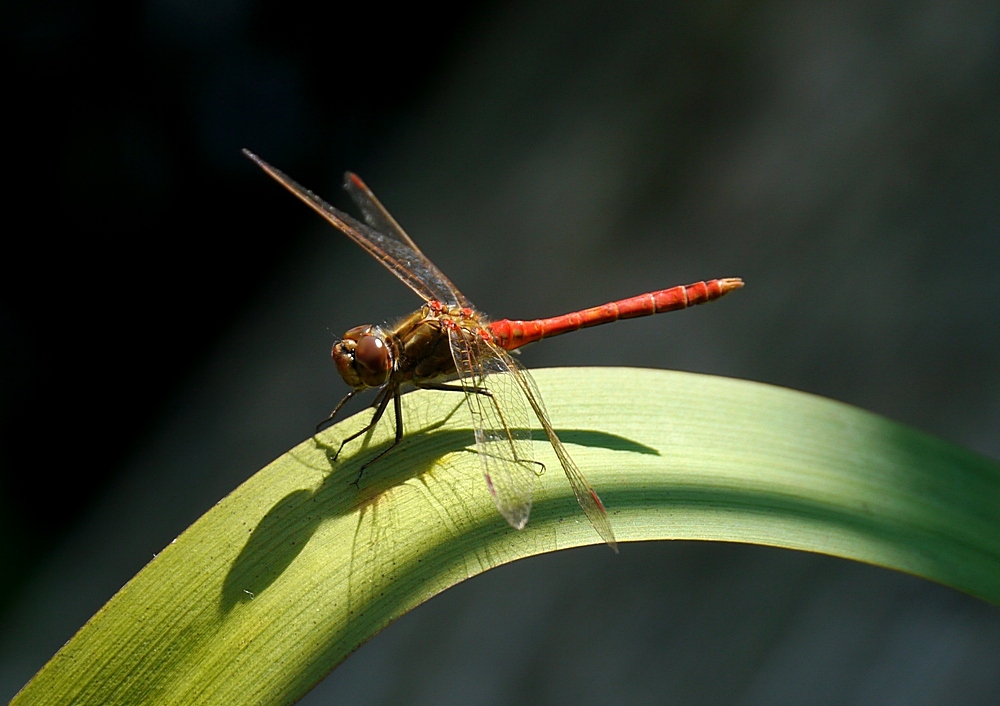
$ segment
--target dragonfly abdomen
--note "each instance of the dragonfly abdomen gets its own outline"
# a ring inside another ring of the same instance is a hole
[[[744,285],[739,277],[709,280],[652,292],[551,318],[530,321],[502,320],[490,323],[489,327],[496,343],[506,350],[512,350],[539,340],[584,328],[623,319],[651,315],[685,308],[717,299],[729,292]]]

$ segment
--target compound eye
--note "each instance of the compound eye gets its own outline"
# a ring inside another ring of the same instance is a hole
[[[361,325],[353,328],[346,332],[343,337],[345,340],[358,341],[363,337],[369,334],[372,328],[372,325]]]
[[[390,371],[390,359],[388,349],[381,338],[369,335],[361,337],[354,351],[356,363],[368,372],[376,374],[384,374]]]

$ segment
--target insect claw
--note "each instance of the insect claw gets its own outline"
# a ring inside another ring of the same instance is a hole
[[[349,439],[341,442],[336,451],[332,455],[328,454],[328,456],[332,462],[336,462],[341,452],[346,444],[349,440]]]

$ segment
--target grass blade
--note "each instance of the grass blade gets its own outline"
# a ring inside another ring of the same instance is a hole
[[[496,512],[480,477],[468,417],[459,395],[421,391],[404,397],[407,436],[402,447],[368,470],[358,489],[350,484],[360,464],[389,439],[392,423],[384,422],[368,440],[349,445],[335,464],[329,458],[339,439],[364,425],[368,413],[353,417],[291,450],[248,480],[182,534],[105,605],[32,680],[12,703],[292,703],[366,640],[401,615],[460,580],[521,557],[601,541],[579,509],[549,447],[537,441],[538,456],[550,470],[539,478],[532,517],[524,532],[513,531]],[[692,539],[748,542],[826,553],[916,574],[1000,604],[1000,464],[868,412],[811,395],[744,381],[665,371],[587,368],[538,371],[535,375],[561,438],[603,498],[620,542],[657,539]]]

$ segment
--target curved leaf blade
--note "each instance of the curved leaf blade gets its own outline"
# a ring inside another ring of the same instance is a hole
[[[338,440],[366,423],[367,414],[355,416],[293,449],[248,480],[190,527],[108,602],[19,694],[14,703],[49,701],[83,703],[291,703],[376,632],[418,604],[463,579],[517,558],[601,541],[582,515],[550,449],[537,440],[538,457],[551,469],[539,478],[532,517],[524,532],[513,531],[496,512],[481,479],[466,411],[458,395],[421,391],[404,397],[407,433],[403,446],[369,469],[358,488],[351,484],[361,463],[390,438],[391,424],[384,422],[366,442],[349,445],[335,463],[330,460]],[[691,539],[749,542],[826,553],[913,573],[1000,604],[1000,464],[851,406],[802,393],[743,381],[664,371],[596,368],[536,371],[536,376],[560,435],[605,502],[620,541]]]

